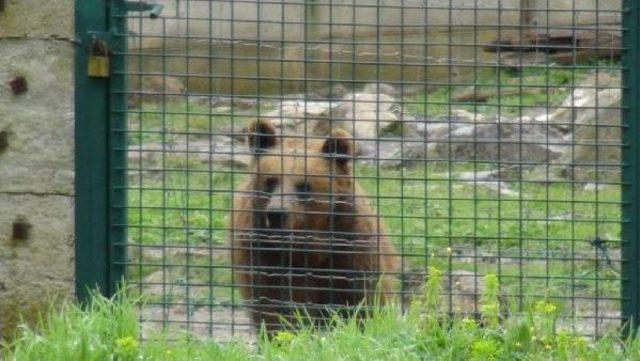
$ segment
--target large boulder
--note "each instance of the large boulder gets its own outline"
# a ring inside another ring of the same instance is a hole
[[[337,104],[336,109],[335,117],[320,120],[314,124],[314,131],[319,134],[325,134],[329,132],[331,128],[339,127],[349,131],[352,135],[359,140],[375,140],[397,122],[400,118],[400,109],[395,98],[387,94],[375,93],[352,93],[347,95]]]
[[[434,147],[434,151],[441,157],[445,157],[457,160],[466,160],[533,164],[544,163],[560,158],[561,154],[550,145],[559,142],[561,135],[543,125],[519,122],[498,122],[493,123],[471,124],[465,124],[450,132],[447,139],[439,141]]]
[[[543,115],[536,118],[538,122],[545,123],[567,132],[566,142],[573,146],[565,152],[560,161],[564,166],[564,176],[574,180],[588,182],[619,181],[621,165],[621,127],[622,123],[621,104],[622,93],[620,76],[601,71],[593,74],[575,88],[559,109],[547,115]]]
[[[562,157],[562,148],[558,145],[563,143],[563,134],[543,124],[533,123],[531,119],[525,117],[511,120],[501,119],[486,120],[482,115],[469,114],[462,118],[458,112],[454,118],[435,119],[418,126],[416,134],[413,138],[404,140],[403,147],[390,158],[399,160],[395,162],[386,162],[385,165],[407,165],[426,160],[448,160],[479,161],[520,165],[527,166],[533,166],[554,161]]]
[[[364,159],[383,158],[385,154],[392,155],[397,148],[398,139],[393,139],[387,143],[381,142],[381,138],[396,131],[401,118],[400,109],[395,98],[387,94],[369,93],[350,93],[338,101],[315,101],[304,99],[286,100],[277,105],[274,110],[266,113],[262,116],[271,120],[281,134],[307,135],[314,136],[327,136],[333,129],[341,128],[350,132],[357,141],[358,155]]]

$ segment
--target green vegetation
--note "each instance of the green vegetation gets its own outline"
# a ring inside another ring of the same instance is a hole
[[[429,266],[473,272],[480,275],[492,272],[499,274],[506,290],[515,294],[533,293],[540,296],[563,297],[593,297],[597,296],[617,298],[619,294],[619,276],[613,268],[606,266],[605,256],[590,243],[597,237],[607,242],[611,250],[619,249],[620,229],[620,187],[612,185],[604,185],[595,190],[573,182],[532,182],[530,174],[525,173],[522,181],[504,182],[500,187],[511,190],[505,195],[492,186],[471,180],[458,179],[457,174],[486,169],[480,165],[442,162],[423,167],[401,170],[385,170],[380,175],[374,166],[362,164],[357,167],[356,175],[378,210],[392,241],[403,255],[404,271],[409,274],[422,272]],[[194,282],[205,282],[213,288],[214,304],[232,300],[231,277],[229,259],[227,255],[228,221],[232,208],[232,192],[244,178],[244,171],[221,167],[212,169],[205,163],[193,161],[187,168],[187,160],[177,159],[166,162],[172,170],[165,171],[163,176],[150,176],[141,183],[142,189],[133,181],[129,195],[129,230],[131,266],[128,271],[130,281],[141,281],[154,272],[164,272],[163,282],[184,285]],[[200,249],[201,254],[172,253],[170,248],[154,262],[144,256],[148,247],[164,245]],[[191,291],[189,303],[208,303],[209,286]],[[176,301],[175,296],[159,295],[157,301],[167,302]],[[173,266],[167,271],[163,271],[163,263]],[[616,309],[617,305],[611,304],[610,309]]]
[[[204,139],[211,134],[229,134],[240,133],[249,119],[246,115],[239,114],[234,116],[232,122],[230,122],[231,117],[223,112],[215,113],[209,108],[208,104],[190,103],[186,100],[182,101],[173,100],[167,104],[146,102],[138,109],[128,111],[129,127],[127,141],[130,146],[134,146],[156,142],[164,142],[166,149],[171,149],[172,144],[186,141],[188,135],[189,139]]]
[[[636,360],[640,358],[640,339],[621,340],[615,333],[593,340],[558,328],[559,307],[554,303],[544,299],[528,302],[524,313],[501,319],[498,278],[490,273],[485,278],[486,289],[480,303],[481,317],[476,320],[468,318],[451,318],[441,311],[440,289],[445,274],[433,268],[424,290],[412,303],[405,315],[393,306],[373,309],[365,321],[332,319],[327,330],[319,332],[309,327],[280,332],[271,340],[261,336],[255,346],[234,342],[219,344],[211,340],[190,338],[179,335],[155,334],[140,341],[141,327],[138,321],[137,303],[122,292],[110,300],[95,294],[89,306],[83,307],[68,302],[59,310],[52,309],[42,317],[37,327],[33,328],[23,325],[11,343],[0,345],[0,359],[22,361],[151,360],[308,360],[311,354],[314,360],[582,360]]]
[[[92,297],[92,301],[85,307],[69,302],[65,303],[60,309],[51,308],[48,314],[43,315],[35,328],[22,324],[12,343],[0,344],[0,359],[20,361],[48,361],[131,360],[246,360],[247,350],[232,345],[220,346],[210,343],[191,343],[184,340],[172,345],[165,335],[158,335],[146,342],[140,342],[140,326],[135,303],[121,291],[116,297],[109,299],[103,297],[96,293]]]
[[[596,188],[568,180],[547,181],[547,176],[555,171],[551,165],[547,174],[538,174],[533,170],[495,182],[474,181],[473,172],[494,171],[496,164],[451,161],[430,161],[408,169],[380,169],[369,163],[357,164],[356,175],[376,207],[391,239],[402,254],[405,274],[422,274],[430,266],[469,272],[479,275],[493,272],[500,276],[503,288],[508,294],[556,297],[611,298],[600,303],[600,310],[618,310],[620,280],[616,262],[608,263],[609,254],[592,246],[595,239],[604,241],[610,252],[618,252],[620,235],[620,185],[601,185]],[[134,149],[139,145],[151,150],[145,159],[129,161],[128,234],[130,242],[128,276],[130,281],[157,285],[154,292],[141,287],[139,292],[151,295],[151,301],[162,303],[185,302],[196,307],[240,302],[232,282],[227,243],[229,219],[232,209],[232,193],[246,177],[245,169],[208,161],[221,155],[209,152],[211,134],[239,133],[251,118],[250,111],[239,112],[232,117],[222,109],[210,109],[208,104],[176,102],[165,104],[143,103],[141,111],[129,113],[129,140]],[[520,106],[552,106],[561,104],[574,85],[579,83],[593,70],[556,67],[531,67],[518,74],[479,68],[475,76],[476,92],[496,95],[483,102],[449,104],[453,96],[468,90],[468,84],[444,86],[432,93],[405,99],[405,111],[443,116],[454,108],[490,115],[497,113],[515,115]],[[595,302],[583,302],[578,307],[569,300],[565,306],[576,308],[577,313],[593,315]]]
[[[574,315],[591,316],[619,311],[620,279],[618,267],[621,218],[620,209],[620,186],[616,184],[589,185],[553,176],[553,164],[547,172],[527,170],[520,175],[505,176],[501,182],[474,180],[475,173],[498,170],[496,164],[450,161],[431,161],[405,169],[381,169],[370,163],[358,163],[355,174],[375,205],[390,238],[402,255],[404,281],[423,275],[426,269],[434,266],[449,272],[466,272],[472,284],[475,277],[494,272],[500,277],[501,290],[523,303],[524,294],[552,298],[561,309],[574,311]],[[149,300],[163,305],[184,302],[193,307],[230,305],[241,303],[232,279],[228,249],[229,217],[232,211],[232,193],[246,177],[246,169],[214,161],[225,156],[217,149],[211,153],[211,135],[238,133],[245,127],[255,109],[229,115],[222,109],[210,109],[208,104],[172,102],[165,104],[143,103],[141,113],[129,112],[129,140],[134,149],[141,144],[149,151],[146,158],[129,161],[128,222],[129,256],[128,281],[144,284],[137,290],[149,296]],[[434,92],[404,98],[405,111],[433,116],[447,115],[452,109],[462,109],[488,116],[497,115],[517,116],[535,107],[552,108],[561,104],[575,85],[581,83],[596,68],[541,67],[528,67],[518,74],[479,67],[473,82],[443,86]],[[475,310],[474,300],[455,296],[447,307]],[[471,91],[484,96],[483,100],[451,102],[458,96],[467,94]],[[478,292],[475,283],[466,292]],[[607,249],[595,247],[602,240]]]
[[[452,109],[461,109],[485,115],[492,115],[513,116],[530,113],[534,107],[551,108],[559,106],[570,95],[571,89],[581,82],[588,74],[593,73],[594,67],[576,68],[549,66],[525,67],[521,72],[515,73],[508,70],[496,70],[492,68],[477,68],[471,80],[442,86],[432,92],[423,92],[411,97],[405,98],[405,111],[409,113],[415,113],[433,117],[450,114]]]

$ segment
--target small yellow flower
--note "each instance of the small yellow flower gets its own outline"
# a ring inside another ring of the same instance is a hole
[[[547,344],[543,347],[547,350],[551,350],[552,349],[552,345],[548,344]]]
[[[290,343],[294,338],[295,336],[294,334],[288,331],[281,331],[276,334],[276,335],[274,339],[277,343],[284,344]]]
[[[452,249],[451,247],[447,247],[446,250],[449,255],[452,254]]]
[[[465,318],[461,321],[464,328],[467,329],[471,330],[476,329],[477,325],[475,320],[469,318]]]
[[[499,349],[499,344],[492,340],[479,340],[474,342],[471,346],[471,360],[496,360],[498,355]]]
[[[492,302],[481,305],[482,312],[485,314],[493,315],[498,313],[498,304],[495,302]]]
[[[127,354],[135,353],[139,347],[139,343],[134,337],[130,336],[126,336],[116,340],[116,350],[118,353]]]
[[[557,309],[557,306],[550,302],[544,301],[537,301],[534,306],[534,311],[541,314],[552,314],[556,313]]]

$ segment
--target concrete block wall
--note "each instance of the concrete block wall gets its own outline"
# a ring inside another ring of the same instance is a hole
[[[621,23],[621,6],[622,0],[562,0],[558,1],[540,0],[521,0],[525,9],[529,12],[526,16],[528,21],[533,25],[544,27],[548,26],[555,27],[567,27],[574,26],[578,27],[601,26],[612,25]]]
[[[20,314],[28,319],[44,308],[54,296],[72,297],[74,290],[74,47],[72,40],[74,33],[74,0],[5,0],[4,12],[0,12],[0,337],[6,336],[11,332]]]
[[[145,71],[159,72],[164,68],[180,77],[190,92],[255,95],[257,86],[256,77],[301,79],[306,75],[329,83],[328,79],[366,83],[378,79],[389,82],[429,77],[433,82],[449,80],[449,70],[436,66],[426,75],[422,66],[405,67],[405,73],[400,73],[397,66],[381,67],[355,65],[326,65],[326,60],[335,59],[362,63],[375,61],[378,51],[382,62],[397,62],[397,56],[388,57],[384,54],[404,53],[407,62],[422,63],[427,58],[451,62],[474,59],[490,64],[496,61],[495,55],[476,51],[467,44],[492,42],[498,35],[518,34],[520,25],[544,31],[549,27],[560,29],[574,27],[584,28],[598,25],[613,28],[620,23],[621,0],[403,0],[404,11],[397,0],[341,0],[311,2],[303,0],[252,2],[158,0],[164,2],[165,8],[161,19],[151,20],[143,15],[128,22],[130,31],[141,36],[132,38],[129,44],[133,53],[141,49],[146,54],[158,54],[158,56],[132,57],[132,65],[141,60]],[[283,91],[294,93],[302,91],[302,82],[262,81],[260,87],[265,93]],[[226,79],[208,79],[209,74],[230,74],[232,68],[237,78],[232,84]],[[471,74],[468,67],[452,67],[453,77]],[[386,45],[378,47],[374,44],[377,36]],[[286,70],[280,66],[280,59],[288,60]],[[304,18],[312,19],[312,25],[304,26]],[[162,52],[173,55],[167,59],[159,56]],[[329,38],[337,39],[334,45],[327,44]],[[228,58],[244,58],[234,61],[233,68]],[[317,64],[309,63],[308,58],[320,60]],[[310,46],[305,47],[304,40],[311,41]],[[231,47],[230,38],[238,40]],[[185,61],[186,54],[192,57]]]

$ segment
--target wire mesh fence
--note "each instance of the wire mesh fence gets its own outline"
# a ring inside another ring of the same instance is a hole
[[[125,267],[128,283],[148,300],[139,312],[147,328],[161,326],[225,340],[233,336],[254,340],[256,322],[265,321],[277,330],[280,316],[290,317],[296,309],[304,308],[314,317],[369,299],[379,283],[383,300],[395,298],[404,306],[422,289],[431,269],[439,269],[444,276],[442,299],[448,313],[476,316],[486,274],[496,274],[509,312],[521,312],[534,300],[545,298],[559,307],[562,326],[593,336],[618,328],[621,320],[622,139],[621,72],[623,7],[621,1],[433,0],[272,0],[167,0],[158,19],[141,12],[117,13],[113,17],[128,23],[128,32],[116,35],[129,43],[124,51],[113,54],[127,62],[113,77],[128,78],[128,89],[114,89],[114,95],[126,95],[128,104],[112,109],[112,115],[125,117],[126,126],[113,132],[127,142],[112,146],[111,152],[127,158],[115,167],[126,173],[126,184],[112,186],[121,201],[110,206],[123,216],[111,225],[127,236],[115,245],[127,256],[113,261],[113,267]]]

